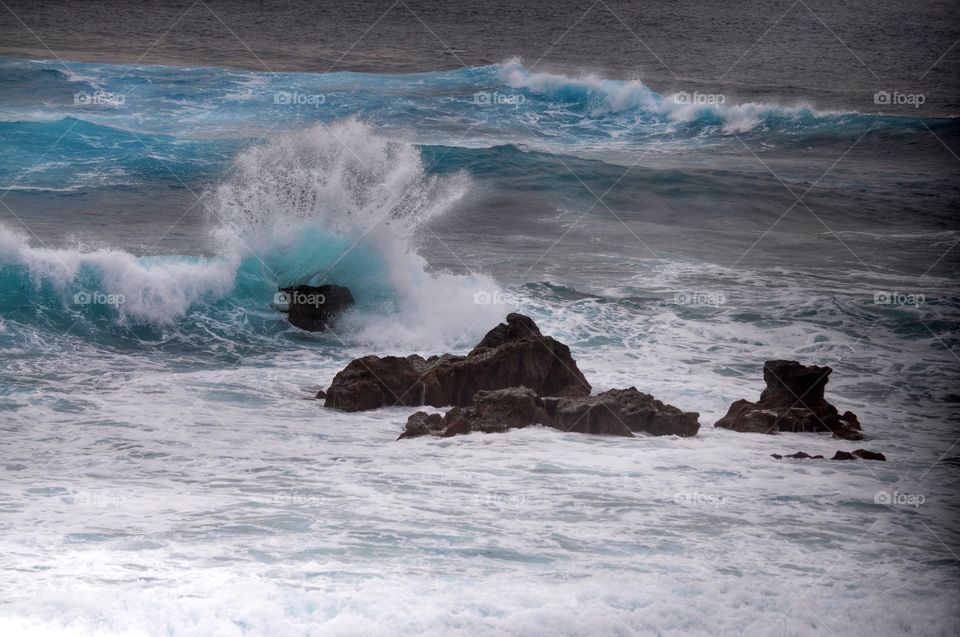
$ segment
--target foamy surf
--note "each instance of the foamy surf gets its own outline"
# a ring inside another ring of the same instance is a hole
[[[419,347],[465,346],[501,313],[499,308],[473,304],[474,294],[496,294],[500,288],[493,280],[478,273],[467,276],[427,273],[427,262],[413,251],[413,235],[424,223],[450,210],[469,190],[469,179],[462,173],[443,178],[427,174],[418,149],[409,143],[393,141],[374,132],[373,127],[353,119],[329,125],[318,125],[295,134],[282,134],[245,150],[236,159],[227,179],[203,196],[218,254],[211,258],[184,256],[138,257],[122,250],[77,246],[68,250],[32,246],[26,235],[0,228],[0,274],[8,283],[6,305],[35,304],[45,313],[69,313],[80,322],[88,312],[106,312],[116,317],[117,324],[177,325],[189,329],[189,311],[203,306],[214,313],[238,306],[263,314],[280,286],[333,282],[352,288],[359,307],[349,318],[343,340]]]
[[[570,635],[863,634],[951,637],[957,632],[955,543],[957,329],[955,175],[956,121],[901,109],[899,117],[877,116],[867,104],[848,114],[803,107],[798,95],[749,103],[685,104],[670,89],[590,74],[549,74],[516,62],[422,73],[272,73],[199,67],[79,64],[69,77],[52,62],[0,60],[0,185],[4,201],[34,232],[7,218],[0,239],[0,635]],[[351,360],[365,355],[465,353],[511,310],[521,310],[566,345],[596,392],[632,386],[701,416],[696,437],[599,438],[537,427],[497,434],[396,440],[415,406],[344,414],[313,400]],[[796,451],[830,456],[861,446],[813,434],[750,435],[711,427],[735,399],[756,397],[763,388],[763,360],[786,358],[835,368],[826,392],[832,404],[860,415],[866,448],[887,454],[887,462],[774,459]],[[272,305],[278,286],[327,281],[350,286],[359,304],[328,333],[294,329]]]

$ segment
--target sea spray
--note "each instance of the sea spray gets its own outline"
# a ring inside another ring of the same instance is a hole
[[[210,188],[202,198],[210,223],[216,256],[140,256],[109,248],[50,249],[31,245],[25,235],[0,228],[0,273],[12,283],[3,292],[5,306],[28,306],[44,315],[68,313],[53,322],[59,325],[110,315],[116,325],[173,325],[190,330],[189,310],[202,306],[205,313],[266,310],[277,288],[293,284],[332,282],[352,288],[359,307],[337,339],[425,348],[467,345],[508,308],[472,303],[476,293],[499,290],[493,281],[480,275],[462,276],[428,273],[426,261],[412,251],[413,236],[427,221],[450,210],[469,188],[469,178],[460,173],[442,177],[427,174],[417,147],[379,135],[368,124],[351,119],[294,133],[279,134],[240,153],[224,182]],[[112,303],[92,303],[101,297],[117,300]]]

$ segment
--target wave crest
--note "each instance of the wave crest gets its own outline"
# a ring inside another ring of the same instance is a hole
[[[369,342],[429,348],[469,342],[477,337],[474,325],[486,326],[500,316],[503,308],[473,304],[473,295],[479,291],[490,293],[500,289],[487,277],[427,273],[427,262],[412,251],[412,235],[419,226],[447,210],[468,191],[469,181],[464,175],[441,177],[428,174],[416,146],[382,137],[366,124],[353,119],[280,136],[247,149],[237,157],[229,177],[204,196],[218,253],[213,259],[185,256],[140,257],[118,250],[77,248],[57,250],[31,247],[24,236],[6,231],[0,232],[0,275],[11,283],[0,302],[3,309],[27,305],[44,315],[86,315],[112,313],[115,325],[133,322],[155,325],[179,323],[193,306],[203,305],[206,314],[243,307],[255,312],[267,309],[279,285],[332,282],[351,287],[358,302],[357,311],[344,322],[351,332],[344,336]],[[80,291],[123,299],[110,307],[78,306],[70,297]],[[29,281],[33,290],[25,289],[21,281]]]

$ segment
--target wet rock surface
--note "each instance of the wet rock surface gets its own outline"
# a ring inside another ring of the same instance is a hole
[[[694,436],[699,429],[698,414],[679,410],[633,388],[609,390],[593,397],[566,398],[550,397],[542,398],[529,388],[519,387],[496,390],[485,390],[477,392],[471,407],[455,407],[443,415],[417,412],[409,417],[401,439],[429,435],[444,437],[475,432],[494,433],[538,424],[570,432],[631,437],[637,434]]]
[[[853,460],[860,459],[880,461],[886,461],[885,456],[881,453],[862,449],[858,449],[852,452],[838,450],[830,460]],[[793,454],[784,455],[778,454],[771,454],[773,458],[780,460],[785,458],[794,459],[824,459],[824,455],[811,455],[804,452],[800,451]]]
[[[335,378],[326,392],[326,406],[348,411],[358,411],[387,406],[470,406],[477,391],[526,386],[539,395],[560,396],[588,396],[592,388],[580,371],[567,346],[549,336],[543,336],[534,321],[523,315],[514,313],[507,316],[506,322],[492,329],[466,357],[446,354],[425,359],[419,356],[395,357],[368,356],[351,361]]]
[[[348,288],[332,284],[318,286],[300,285],[279,289],[279,299],[287,305],[286,313],[289,322],[296,327],[309,331],[323,331],[329,329],[341,314],[355,306],[355,300]]]
[[[850,440],[862,440],[861,427],[856,415],[848,411],[842,414],[824,398],[824,390],[832,371],[831,367],[805,366],[795,361],[775,360],[764,363],[764,379],[766,386],[757,402],[738,400],[731,405],[727,413],[715,426],[741,432],[764,433],[768,434],[780,431],[799,432],[829,432],[838,438]]]

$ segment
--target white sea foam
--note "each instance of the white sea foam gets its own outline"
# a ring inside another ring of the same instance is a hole
[[[804,116],[823,117],[840,113],[814,110],[809,104],[784,105],[757,102],[727,103],[726,96],[708,96],[722,103],[699,103],[689,99],[690,94],[661,95],[638,80],[613,80],[590,74],[577,77],[545,72],[531,72],[522,65],[517,58],[501,64],[500,78],[508,86],[542,95],[563,98],[570,95],[589,96],[590,113],[594,116],[638,110],[666,116],[671,122],[686,123],[712,116],[722,120],[724,133],[737,133],[749,131],[762,124],[770,116],[797,119]]]
[[[538,428],[441,440],[394,441],[410,408],[343,415],[298,398],[304,387],[335,372],[337,363],[305,350],[225,369],[151,373],[109,385],[76,384],[69,399],[86,413],[111,415],[71,427],[78,417],[38,403],[26,409],[34,424],[7,434],[17,447],[57,461],[41,464],[4,454],[7,477],[1,491],[17,532],[0,534],[0,565],[12,577],[0,621],[3,635],[508,635],[523,636],[584,635],[849,634],[851,615],[865,634],[951,636],[952,601],[948,550],[932,553],[920,520],[941,530],[952,495],[942,467],[926,485],[923,519],[915,508],[877,506],[873,498],[914,465],[903,450],[889,464],[775,461],[770,450],[832,453],[840,444],[828,437],[793,434],[770,437],[705,428],[697,438],[600,438]],[[144,420],[143,399],[159,393],[165,400]],[[66,426],[76,453],[59,458]],[[892,429],[876,423],[874,434],[889,439]],[[226,398],[257,395],[255,406]]]
[[[46,282],[62,294],[64,302],[85,305],[95,302],[94,294],[103,295],[104,302],[115,308],[119,316],[159,324],[169,322],[181,316],[194,304],[226,296],[233,287],[237,263],[227,258],[212,259],[137,257],[126,252],[106,248],[92,249],[79,246],[74,249],[58,249],[31,246],[26,235],[0,227],[0,264],[13,264],[25,267],[36,287]]]
[[[427,273],[427,263],[412,250],[412,234],[434,218],[449,211],[467,192],[470,184],[465,174],[442,178],[427,174],[417,148],[376,134],[370,126],[352,118],[332,125],[319,125],[305,131],[277,137],[266,144],[249,149],[238,158],[232,177],[212,193],[210,208],[216,212],[219,239],[224,251],[253,255],[283,283],[305,282],[317,278],[332,282],[359,281],[355,294],[362,300],[365,287],[387,286],[398,311],[371,311],[352,315],[347,322],[349,337],[386,347],[415,347],[464,346],[493,321],[502,318],[500,308],[474,302],[475,294],[493,294],[501,288],[491,279],[480,274],[467,276]],[[323,243],[331,243],[337,247],[333,251]]]
[[[504,314],[502,306],[474,302],[477,295],[491,297],[501,290],[493,280],[478,273],[466,276],[427,272],[427,263],[413,251],[412,236],[433,218],[450,210],[467,192],[470,183],[463,174],[444,178],[427,175],[416,146],[379,136],[371,127],[354,119],[275,137],[240,154],[229,177],[205,197],[219,254],[216,258],[172,257],[138,257],[119,250],[78,246],[68,250],[31,246],[25,235],[0,228],[0,262],[24,266],[37,286],[45,281],[54,286],[68,303],[71,295],[86,292],[114,295],[122,301],[113,305],[119,318],[164,325],[182,317],[193,305],[217,301],[232,293],[240,268],[259,269],[262,308],[268,307],[276,286],[312,282],[331,282],[351,286],[361,309],[349,316],[339,337],[383,346],[425,348],[466,347]]]

